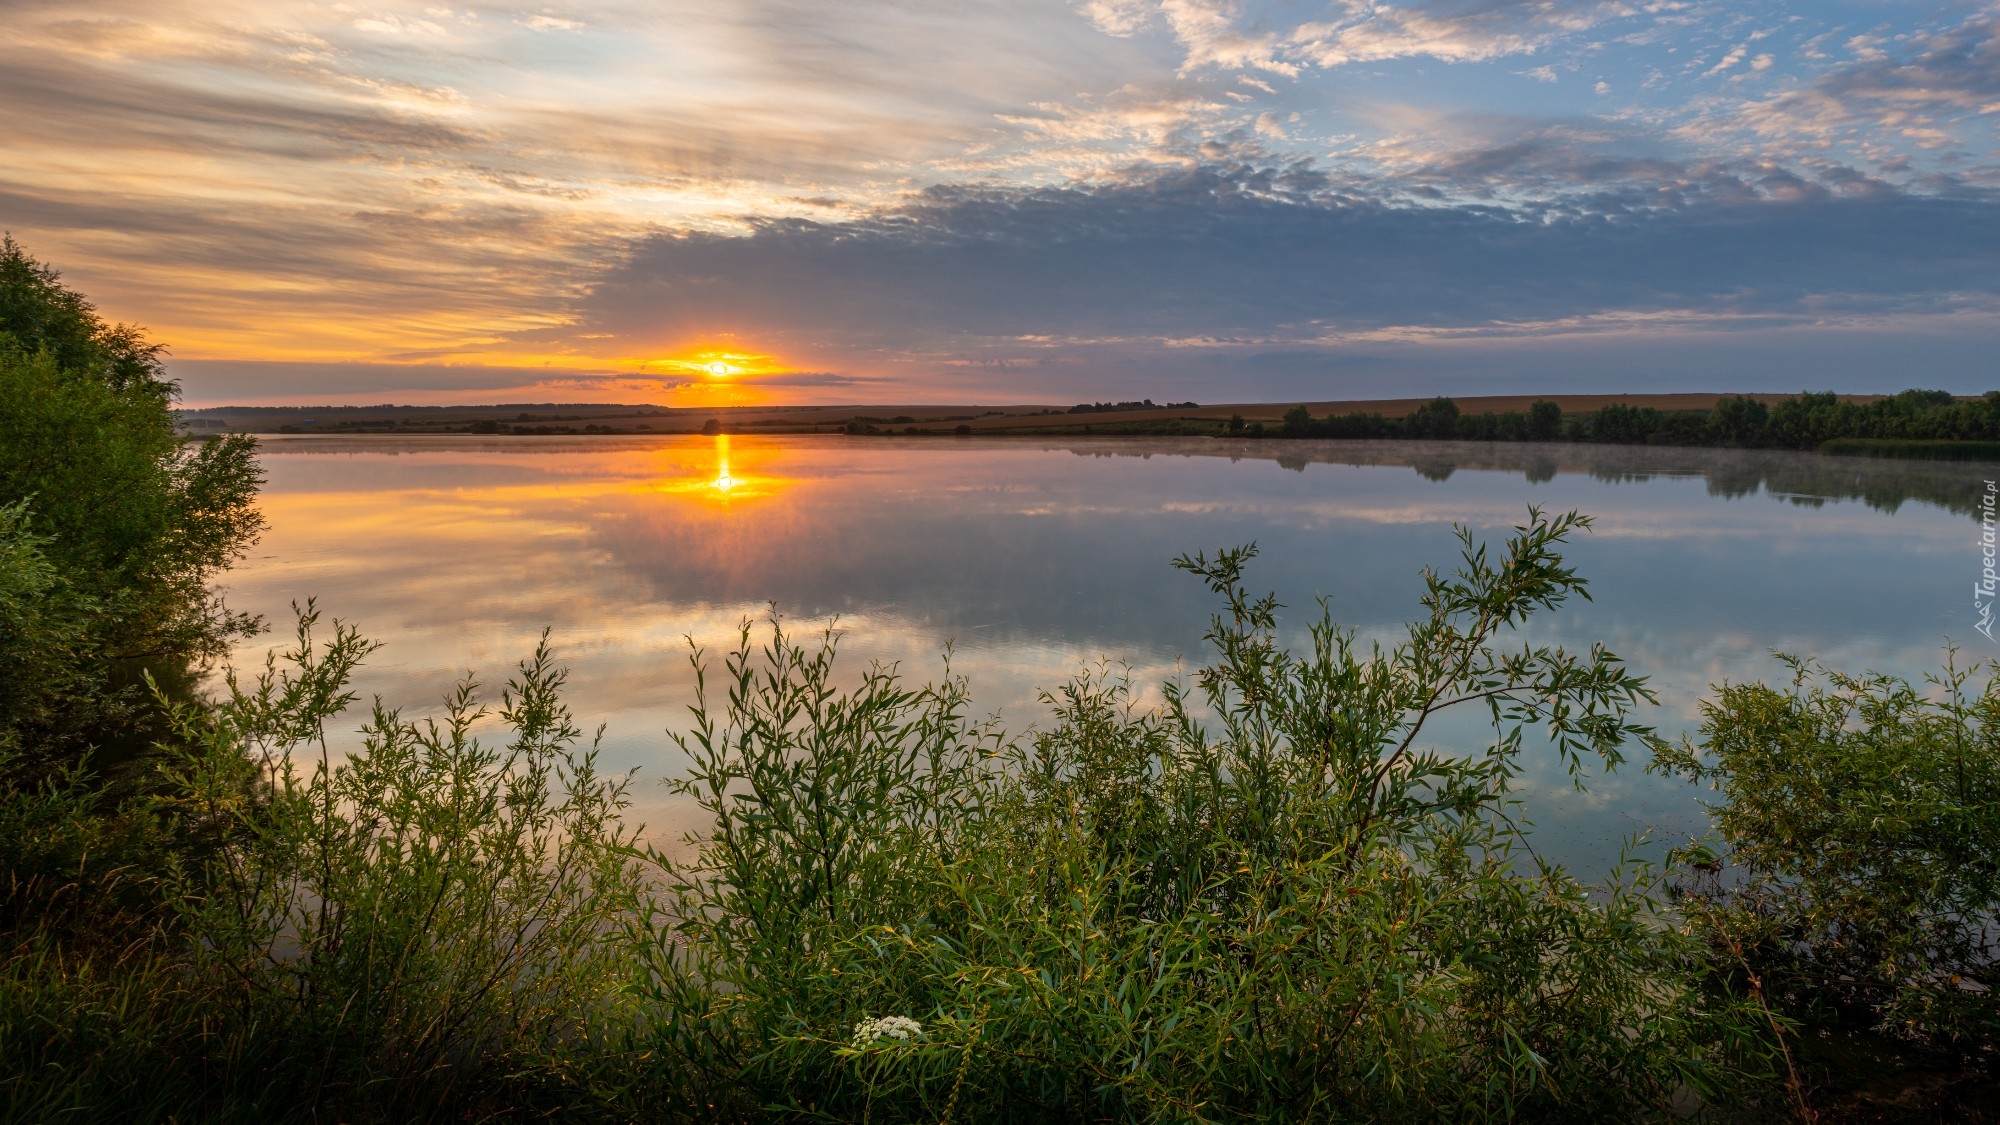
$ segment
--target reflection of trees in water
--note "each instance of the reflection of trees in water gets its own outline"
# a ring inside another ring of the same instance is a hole
[[[1829,501],[1858,501],[1891,514],[1909,500],[1977,518],[1987,479],[2000,479],[2000,464],[1837,457],[1792,451],[1574,444],[1320,440],[1291,441],[1274,448],[1273,443],[1211,439],[1164,439],[1139,445],[1131,439],[1108,439],[1099,443],[1056,443],[1081,455],[1146,456],[1164,453],[1275,460],[1282,468],[1300,472],[1310,463],[1362,466],[1408,466],[1429,481],[1443,481],[1459,470],[1519,472],[1531,483],[1545,483],[1560,473],[1583,473],[1610,484],[1678,477],[1703,477],[1710,495],[1734,500],[1763,493],[1802,507],[1821,507]]]
[[[1763,492],[1801,506],[1820,507],[1830,500],[1858,501],[1878,510],[1893,512],[1909,499],[1961,514],[1977,515],[1988,476],[2000,476],[2000,466],[1831,457],[1812,453],[1764,451],[1712,451],[1702,469],[1709,494],[1737,499]]]

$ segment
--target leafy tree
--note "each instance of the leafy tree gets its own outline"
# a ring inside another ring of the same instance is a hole
[[[1619,444],[1646,444],[1648,437],[1659,425],[1661,412],[1649,407],[1636,407],[1619,403],[1604,406],[1590,416],[1589,441]]]
[[[0,506],[0,667],[7,671],[0,679],[0,762],[17,762],[24,752],[24,739],[78,720],[72,709],[79,700],[95,700],[86,670],[91,661],[91,639],[86,624],[94,607],[79,598],[46,555],[46,538],[33,533],[25,503]]]
[[[223,652],[230,638],[255,627],[253,620],[230,613],[208,587],[214,576],[240,556],[262,528],[253,500],[261,480],[251,439],[241,434],[189,443],[178,434],[172,409],[178,388],[162,374],[161,349],[130,326],[105,324],[89,303],[9,238],[0,243],[0,505],[9,505],[17,542],[48,564],[39,599],[62,610],[71,640],[64,645],[89,687],[47,672],[38,681],[47,689],[61,681],[74,704],[58,725],[12,698],[1,701],[0,727],[17,731],[27,756],[51,765],[74,758],[82,745],[129,741],[132,733],[92,722],[120,711],[106,700],[122,696],[129,716],[139,674],[145,670],[166,681],[185,680],[187,666]],[[27,566],[28,553],[16,553],[10,566]],[[15,570],[13,583],[30,581],[27,570]]]
[[[1781,448],[1798,449],[1814,449],[1825,441],[1840,435],[1836,433],[1842,405],[1833,392],[1817,393],[1806,392],[1781,401],[1772,407],[1765,427],[1770,444]]]
[[[1543,399],[1532,404],[1529,411],[1526,429],[1526,440],[1544,442],[1557,440],[1561,436],[1562,420],[1562,410],[1558,404]]]
[[[1421,406],[1409,416],[1406,424],[1411,436],[1439,439],[1456,438],[1460,415],[1459,407],[1452,399],[1440,396]]]
[[[1763,444],[1769,417],[1769,408],[1760,401],[1739,395],[1721,397],[1712,407],[1708,420],[1708,427],[1720,444],[1737,447],[1751,447]]]
[[[121,324],[107,325],[82,295],[62,285],[57,271],[29,256],[10,236],[0,236],[0,334],[11,336],[13,345],[28,352],[44,351],[59,369],[88,374],[115,389],[137,391],[167,405],[176,393],[173,384],[161,377],[162,346],[147,342],[141,329]]]

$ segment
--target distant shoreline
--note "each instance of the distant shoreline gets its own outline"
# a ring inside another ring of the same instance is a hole
[[[869,404],[693,408],[624,404],[475,404],[440,406],[221,406],[180,410],[181,423],[190,433],[449,433],[612,434],[629,436],[723,432],[751,434],[840,433],[857,423],[878,433],[1026,435],[1077,434],[1196,435],[1218,431],[1232,416],[1267,426],[1281,422],[1286,412],[1302,406],[1315,416],[1370,413],[1403,418],[1431,400],[1428,396],[1390,399],[1301,400],[1080,410],[1074,405]],[[1525,412],[1537,401],[1553,402],[1568,416],[1616,405],[1670,412],[1706,411],[1735,392],[1689,392],[1658,394],[1470,395],[1453,399],[1463,415]],[[1740,396],[1771,405],[1795,396],[1789,393],[1750,393]],[[1837,395],[1839,401],[1865,405],[1889,397],[1885,394]]]

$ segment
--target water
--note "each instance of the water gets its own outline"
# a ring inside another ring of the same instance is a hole
[[[571,705],[585,725],[604,724],[607,762],[639,771],[637,813],[664,844],[697,825],[657,784],[683,764],[664,732],[685,727],[692,690],[688,639],[716,652],[733,642],[739,622],[774,605],[802,632],[838,614],[847,661],[898,661],[911,675],[935,676],[947,643],[980,704],[1018,731],[1044,715],[1035,693],[1101,661],[1125,666],[1146,686],[1198,663],[1211,602],[1194,579],[1168,565],[1176,554],[1254,541],[1262,549],[1250,582],[1276,591],[1300,631],[1325,596],[1338,620],[1388,641],[1417,608],[1421,567],[1455,562],[1454,522],[1494,539],[1525,518],[1528,505],[1593,514],[1597,527],[1568,553],[1594,595],[1531,627],[1533,638],[1582,648],[1599,639],[1653,681],[1662,702],[1647,718],[1668,735],[1692,727],[1710,683],[1780,676],[1772,648],[1915,677],[1938,665],[1947,635],[1976,660],[2000,654],[1975,628],[1971,591],[1981,566],[1977,506],[1995,466],[1828,459],[1816,455],[1611,447],[1452,444],[718,436],[645,438],[266,438],[268,534],[227,582],[230,605],[264,614],[280,627],[237,654],[247,664],[288,633],[289,602],[307,597],[385,643],[356,685],[392,705],[421,712],[468,670],[496,687],[547,626],[572,676]],[[1536,759],[1525,780],[1541,852],[1588,869],[1602,866],[1630,832],[1683,836],[1704,823],[1695,792],[1630,766],[1576,793],[1548,760]],[[1460,722],[1437,731],[1442,744],[1477,742],[1480,725]]]

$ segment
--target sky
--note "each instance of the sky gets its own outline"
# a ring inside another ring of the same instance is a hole
[[[236,0],[0,0],[0,225],[116,320],[143,325],[168,348],[187,403],[1030,403],[1132,398],[1238,402],[1492,393],[1994,389],[2000,374],[2000,3],[1522,0],[725,0],[602,0],[555,5]]]

